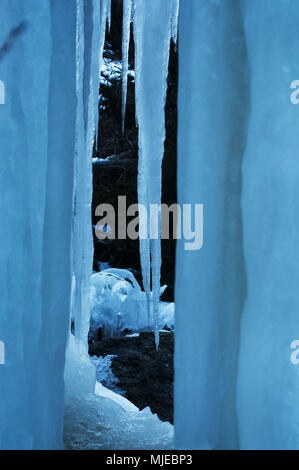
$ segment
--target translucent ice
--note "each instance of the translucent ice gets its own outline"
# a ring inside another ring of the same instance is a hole
[[[299,449],[299,369],[290,362],[290,343],[296,338],[299,327],[299,267],[298,260],[299,230],[299,196],[298,192],[299,164],[299,111],[290,101],[292,80],[298,79],[299,12],[297,2],[290,0],[218,0],[181,0],[180,8],[179,69],[179,112],[178,187],[179,203],[204,203],[206,243],[198,253],[184,252],[182,242],[178,243],[176,275],[176,317],[175,404],[176,448]]]
[[[140,411],[123,397],[109,391],[99,383],[95,384],[95,369],[90,360],[78,353],[74,338],[71,334],[67,351],[65,375],[66,389],[65,406],[64,441],[66,449],[171,449],[173,445],[173,426],[169,423],[160,421],[157,415],[153,415],[148,407]]]
[[[144,329],[153,328],[154,324],[153,316],[148,323],[146,303],[146,295],[141,289],[133,274],[126,270],[109,268],[98,273],[93,274],[91,280],[91,333],[96,337],[96,332],[101,326],[104,336],[111,336],[116,335],[125,329],[136,331]],[[165,327],[174,328],[174,304],[160,301],[159,308],[160,312],[158,325],[159,329]],[[150,293],[150,300],[152,303],[152,293]],[[161,293],[165,290],[165,286],[161,289]]]
[[[76,102],[76,10],[74,2],[48,1],[42,0],[37,4],[35,0],[1,0],[0,5],[1,28],[0,33],[0,46],[4,44],[11,31],[23,22],[27,26],[15,39],[10,49],[1,55],[0,74],[6,88],[5,104],[0,106],[0,140],[1,144],[0,175],[1,196],[0,201],[0,241],[0,339],[4,342],[6,364],[0,366],[0,449],[56,449],[62,447],[64,385],[63,380],[64,359],[69,323],[69,308],[71,277],[70,243],[72,207],[73,168]]]
[[[95,135],[98,115],[98,94],[107,18],[110,14],[110,0],[91,0],[85,1],[77,0],[77,109],[76,132],[75,174],[74,183],[74,210],[72,243],[73,249],[73,271],[72,316],[75,322],[76,339],[78,346],[84,354],[87,354],[87,338],[89,329],[90,311],[90,279],[92,271],[93,251],[93,245],[91,223],[92,177],[92,162],[91,158]]]
[[[126,107],[127,91],[128,66],[128,58],[130,38],[131,23],[132,19],[133,0],[123,0],[123,28],[122,51],[122,89],[123,87],[122,94],[122,129],[124,133]]]
[[[150,204],[161,204],[161,189],[162,161],[164,153],[165,127],[165,104],[167,88],[168,63],[171,37],[174,36],[174,28],[178,12],[178,0],[153,0],[145,5],[144,0],[135,0],[134,7],[135,72],[136,108],[136,116],[139,129],[138,194],[138,202],[145,206],[149,215],[150,211]],[[150,292],[152,283],[153,299],[152,304],[156,344],[157,348],[159,344],[159,307],[160,285],[161,251],[160,233],[162,228],[160,220],[157,229],[157,236],[140,240],[140,253],[143,283],[147,298],[148,317],[151,315],[151,305]],[[148,220],[148,233],[150,233],[150,220]]]

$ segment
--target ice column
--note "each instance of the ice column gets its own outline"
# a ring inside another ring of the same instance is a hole
[[[299,268],[298,257],[299,235],[299,135],[299,108],[290,101],[291,90],[290,83],[299,77],[298,47],[299,41],[299,12],[297,2],[280,0],[275,2],[254,0],[242,2],[250,69],[250,117],[246,150],[243,165],[243,185],[242,206],[244,226],[244,249],[247,279],[247,298],[242,317],[241,328],[238,392],[238,407],[240,442],[241,448],[268,449],[299,449],[299,367],[291,363],[291,342],[299,338]]]
[[[246,291],[245,271],[242,247],[242,227],[240,201],[242,185],[241,180],[241,164],[246,141],[245,134],[248,99],[246,48],[239,2],[234,0],[215,1],[205,0],[181,0],[179,28],[179,75],[178,204],[204,204],[204,243],[201,251],[184,251],[184,241],[178,241],[176,273],[176,341],[175,364],[175,421],[176,447],[182,449],[236,448],[238,444],[236,407],[235,401],[239,339],[239,324]]]
[[[291,361],[291,341],[298,339],[299,321],[299,271],[298,256],[299,234],[299,133],[299,110],[291,101],[291,83],[299,77],[298,47],[299,41],[299,12],[295,1],[245,0],[238,1],[182,0],[180,5],[179,148],[179,203],[204,203],[204,246],[198,253],[184,252],[182,243],[178,244],[176,279],[176,371],[175,404],[176,448],[299,449],[299,369]]]
[[[12,29],[24,21],[28,27],[13,42],[11,48],[0,59],[0,79],[5,83],[6,91],[5,104],[0,106],[0,185],[1,189],[0,208],[1,223],[0,228],[0,340],[4,342],[6,364],[0,366],[0,449],[54,449],[62,447],[64,385],[63,380],[64,359],[69,321],[69,309],[71,274],[71,229],[74,143],[75,139],[76,75],[76,9],[74,1],[40,0],[37,9],[36,0],[1,0],[0,5],[1,28],[0,41],[1,46]]]

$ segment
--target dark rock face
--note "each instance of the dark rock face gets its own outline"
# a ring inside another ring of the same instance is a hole
[[[89,351],[89,355],[104,356],[112,354],[118,356],[112,360],[112,368],[113,374],[119,379],[118,387],[124,391],[126,397],[139,408],[142,409],[149,406],[152,412],[157,414],[162,421],[168,421],[173,423],[173,378],[174,374],[173,367],[174,335],[172,332],[166,333],[160,333],[160,346],[157,352],[155,348],[153,333],[144,332],[138,337],[120,337],[108,338],[90,344]]]

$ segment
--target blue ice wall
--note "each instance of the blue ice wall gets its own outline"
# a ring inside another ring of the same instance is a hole
[[[40,0],[37,5],[36,0],[2,0],[0,4],[1,29],[0,34],[0,44],[4,44],[12,29],[25,22],[26,28],[10,42],[11,46],[0,60],[0,78],[5,84],[6,91],[5,104],[0,105],[0,219],[0,339],[5,343],[5,365],[0,365],[0,449],[56,449],[62,446],[64,384],[63,379],[64,358],[69,320],[70,268],[70,249],[75,128],[76,86],[75,52],[76,48],[76,0]]]
[[[299,41],[299,17],[298,2],[294,0],[222,0],[181,0],[179,30],[179,165],[178,172],[179,203],[204,203],[204,246],[198,253],[184,251],[182,242],[178,244],[176,281],[176,356],[175,417],[176,447],[183,449],[299,449],[299,368],[292,364],[290,344],[299,335],[299,270],[298,257],[299,235],[299,108],[291,103],[291,83],[299,77],[298,45]]]
[[[179,38],[179,85],[178,198],[180,204],[204,204],[204,242],[201,251],[184,251],[184,241],[178,243],[176,274],[176,370],[175,405],[176,445],[180,448],[236,448],[238,444],[235,398],[239,337],[239,323],[246,292],[246,282],[243,249],[241,210],[241,168],[246,139],[245,131],[248,106],[246,48],[239,3],[234,0],[215,2],[208,0],[182,0],[180,7]]]
[[[298,2],[293,0],[265,1],[261,2],[255,0],[242,3],[250,73],[250,109],[246,149],[242,161],[243,178],[242,207],[244,234],[243,242],[246,267],[247,289],[246,303],[242,313],[237,399],[240,441],[241,448],[274,449],[299,449],[299,368],[290,361],[290,343],[299,337],[299,266],[298,262],[299,232],[299,133],[299,108],[290,101],[291,90],[290,83],[299,77],[298,47],[299,41],[299,17]]]
[[[299,335],[299,265],[298,260],[299,232],[299,108],[292,104],[290,84],[299,77],[298,45],[299,41],[299,17],[298,2],[294,0],[181,0],[179,28],[179,148],[178,179],[179,203],[204,203],[204,246],[198,253],[185,251],[182,243],[178,243],[176,278],[176,359],[175,413],[176,447],[183,449],[216,449],[229,448],[278,449],[299,448],[299,369],[290,362],[290,343]]]

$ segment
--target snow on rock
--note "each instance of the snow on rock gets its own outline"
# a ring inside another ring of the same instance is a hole
[[[112,85],[109,80],[117,79],[121,80],[122,62],[117,60],[112,60],[108,58],[104,58],[103,61],[101,71],[101,84],[104,84],[108,86],[112,86]]]
[[[96,368],[96,379],[98,383],[100,383],[120,396],[126,394],[117,385],[119,381],[117,377],[115,377],[112,371],[112,366],[111,368],[113,358],[117,357],[117,355],[109,354],[108,355],[99,357],[95,356],[92,357],[91,360],[93,364]]]

